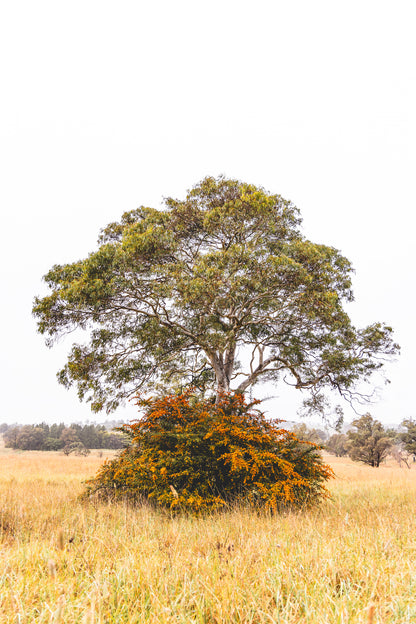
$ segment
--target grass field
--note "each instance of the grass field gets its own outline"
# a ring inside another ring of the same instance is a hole
[[[82,492],[82,480],[93,475],[103,460],[96,452],[87,457],[67,457],[53,453],[27,452],[17,453],[2,449],[0,456],[0,622],[21,624],[54,622],[73,623],[286,623],[416,623],[416,469],[399,468],[392,463],[376,469],[355,464],[347,459],[328,458],[338,477],[330,483],[332,498],[318,509],[274,517],[237,510],[203,519],[183,518],[172,519],[145,508],[134,509],[124,504],[81,503],[77,497]]]

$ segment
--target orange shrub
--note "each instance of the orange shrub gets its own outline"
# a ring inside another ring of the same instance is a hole
[[[319,446],[299,440],[293,433],[279,427],[279,421],[268,421],[260,411],[251,409],[240,394],[223,394],[217,404],[196,397],[190,391],[183,394],[137,402],[144,410],[144,417],[120,429],[130,438],[131,444],[115,459],[104,464],[95,478],[88,481],[87,494],[99,492],[112,497],[144,498],[170,510],[185,510],[197,513],[219,509],[234,502],[242,502],[276,510],[289,506],[297,507],[316,502],[327,493],[323,484],[332,474],[331,469],[322,462]]]

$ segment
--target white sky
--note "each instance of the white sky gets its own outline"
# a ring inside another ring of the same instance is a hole
[[[58,384],[54,374],[64,363],[70,342],[48,351],[30,314],[34,295],[46,293],[41,278],[53,264],[75,261],[94,250],[99,229],[142,203],[158,207],[163,196],[184,197],[185,191],[205,176],[222,174],[260,185],[295,202],[304,217],[304,233],[309,239],[337,247],[354,263],[356,303],[348,309],[356,325],[385,320],[394,327],[403,355],[387,370],[392,383],[383,390],[382,400],[369,408],[372,414],[387,424],[416,414],[414,397],[415,309],[414,248],[416,105],[416,56],[414,2],[353,1],[348,2],[279,0],[166,1],[16,0],[3,4],[0,13],[0,202],[2,218],[1,270],[1,422],[104,420],[106,415],[92,415],[89,408]],[[265,404],[271,415],[293,420],[299,395],[276,389],[282,399]],[[134,418],[133,407],[118,411],[115,417]]]

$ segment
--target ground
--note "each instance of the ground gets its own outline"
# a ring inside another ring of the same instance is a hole
[[[168,518],[145,507],[134,509],[122,504],[84,503],[79,500],[83,480],[94,474],[105,457],[95,450],[87,457],[67,457],[56,453],[0,451],[0,623],[142,623],[306,623],[310,624],[405,623],[416,622],[416,467],[400,468],[391,461],[377,469],[353,463],[348,459],[327,457],[337,476],[330,484],[331,498],[317,509],[278,516],[260,515],[242,509],[206,518]]]

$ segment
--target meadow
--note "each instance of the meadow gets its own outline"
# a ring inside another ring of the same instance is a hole
[[[416,467],[401,468],[391,461],[377,469],[328,456],[337,477],[329,483],[331,498],[315,509],[282,515],[258,514],[242,508],[204,518],[180,517],[170,518],[147,507],[79,501],[85,479],[95,474],[103,459],[97,451],[84,458],[45,452],[13,452],[0,448],[0,622],[18,624],[47,623],[216,623],[269,624],[273,623],[344,624],[407,623],[416,621]]]

